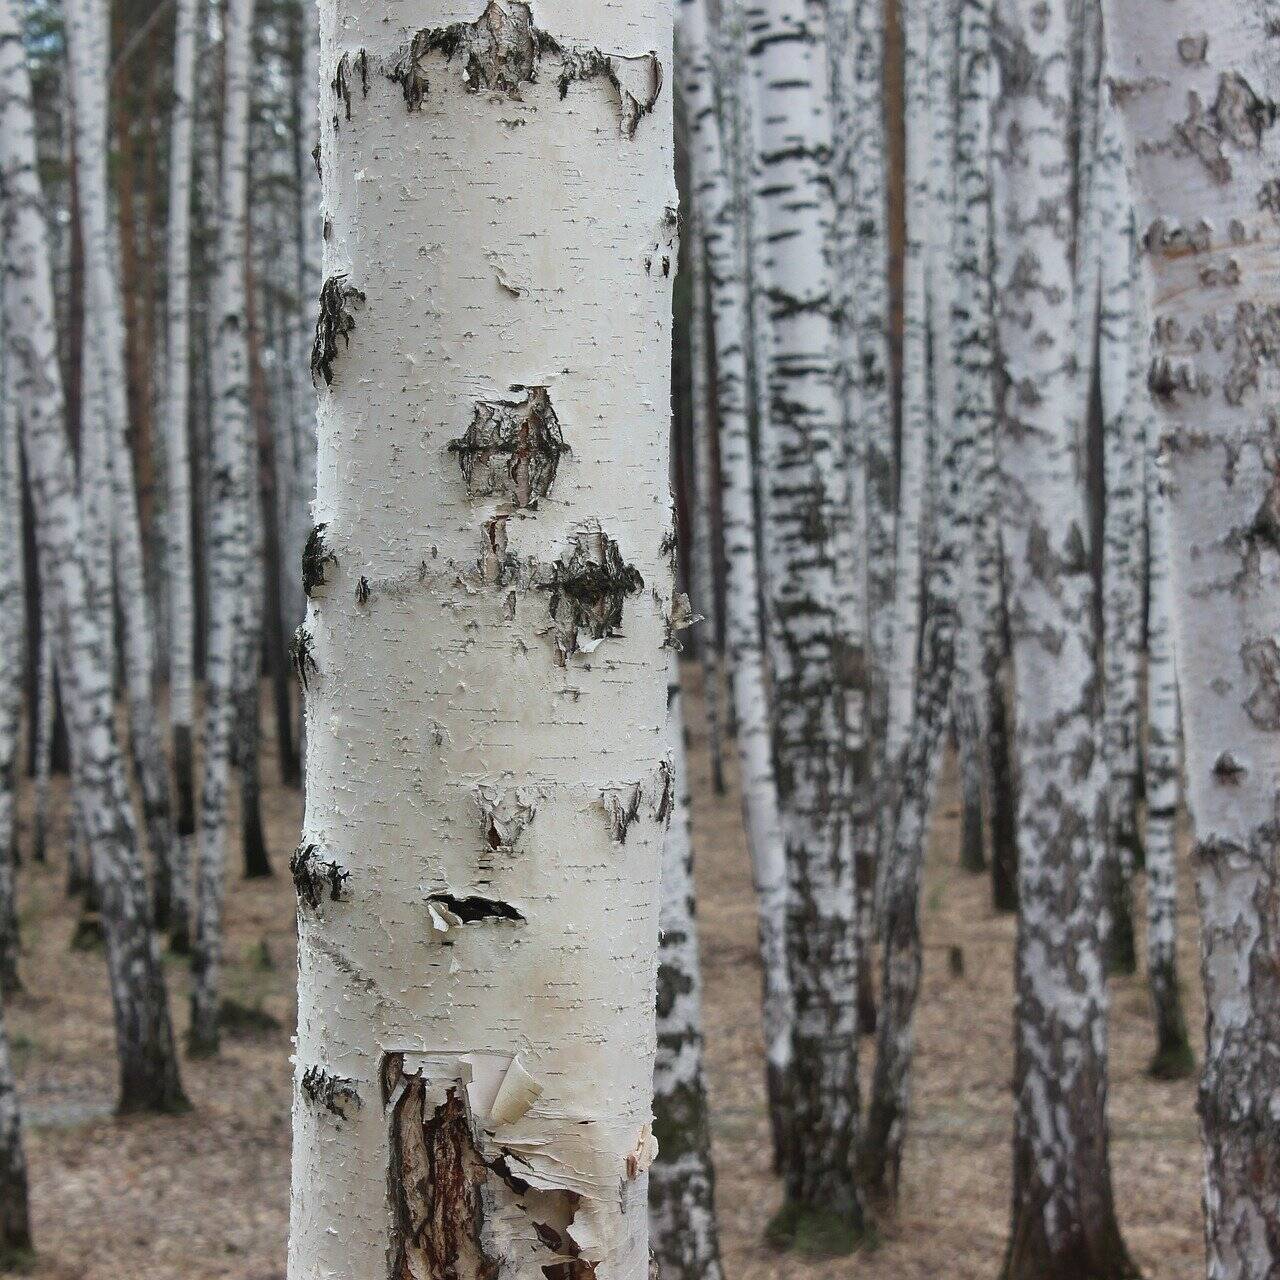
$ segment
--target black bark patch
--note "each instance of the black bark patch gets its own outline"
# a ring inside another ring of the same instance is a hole
[[[622,622],[625,600],[643,590],[644,582],[639,570],[625,562],[616,542],[598,530],[584,530],[575,534],[573,549],[552,567],[550,581],[542,584],[550,593],[550,615],[557,628],[562,660],[578,651],[581,631],[596,641],[617,634]]]
[[[337,557],[328,550],[325,540],[325,532],[328,526],[322,523],[313,527],[309,535],[302,554],[302,580],[304,592],[311,599],[318,588],[326,584],[326,565],[337,564]]]
[[[511,501],[516,508],[532,508],[551,491],[563,455],[569,451],[546,387],[529,387],[521,400],[478,401],[467,432],[447,446],[457,456],[470,497],[502,496]]]
[[[353,59],[349,53],[344,53],[339,59],[331,87],[337,99],[344,107],[346,120],[350,122],[352,118],[352,99],[351,86],[353,74],[359,77],[363,97],[367,98],[369,90],[368,69],[368,58],[365,50],[361,49]]]
[[[299,900],[313,910],[318,909],[327,892],[331,901],[338,902],[343,900],[344,887],[351,873],[332,861],[325,862],[320,856],[317,844],[311,843],[298,846],[291,858],[290,869]]]
[[[333,381],[333,366],[338,354],[338,338],[342,339],[348,349],[355,324],[352,307],[364,303],[367,295],[348,283],[344,273],[329,278],[322,287],[310,365],[313,381],[322,378],[326,386],[331,386]]]
[[[368,605],[370,597],[370,585],[366,576],[361,576],[357,583],[355,594],[355,598],[356,604],[360,607],[364,607]]]
[[[526,918],[521,912],[509,903],[480,896],[459,896],[447,893],[437,893],[429,896],[428,901],[443,907],[465,925],[488,921],[525,922]]]
[[[1219,783],[1230,786],[1239,785],[1248,774],[1247,767],[1236,759],[1232,753],[1225,751],[1220,754],[1215,762],[1212,772],[1214,777]]]
[[[463,1084],[450,1085],[443,1103],[433,1106],[427,1096],[428,1086],[421,1076],[403,1074],[403,1058],[392,1054],[384,1065],[383,1092],[391,1109],[389,1191],[392,1215],[390,1280],[495,1280],[501,1265],[490,1256],[485,1240],[485,1211],[483,1189],[490,1172],[480,1154]]]
[[[622,133],[629,138],[634,136],[641,120],[652,112],[660,97],[663,84],[663,69],[655,54],[651,53],[637,57],[623,57],[592,49],[562,52],[562,69],[558,82],[560,97],[565,98],[572,83],[603,79],[612,86],[619,97]]]
[[[355,1081],[334,1075],[317,1065],[313,1065],[304,1074],[300,1083],[301,1092],[307,1100],[341,1118],[348,1118],[348,1107],[360,1108],[361,1101]]]
[[[1244,706],[1250,719],[1257,728],[1268,731],[1280,731],[1280,649],[1274,639],[1265,639],[1246,644],[1241,651],[1241,659],[1246,672],[1254,682],[1254,687]]]
[[[602,801],[611,838],[616,844],[624,845],[631,827],[639,816],[643,793],[642,786],[638,785],[624,791],[608,791],[603,794]]]
[[[309,691],[311,677],[319,671],[313,652],[313,637],[304,624],[296,629],[290,645],[290,656],[293,669],[303,691]]]
[[[1209,45],[1209,36],[1205,33],[1199,33],[1195,35],[1184,35],[1177,41],[1177,49],[1180,60],[1187,65],[1199,65],[1204,63],[1206,59]]]

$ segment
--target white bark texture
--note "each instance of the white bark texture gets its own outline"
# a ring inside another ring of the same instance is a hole
[[[757,548],[754,462],[749,415],[751,384],[748,349],[751,340],[750,303],[745,273],[746,228],[729,167],[725,123],[733,119],[731,104],[719,115],[711,66],[711,39],[705,0],[681,0],[678,12],[682,90],[691,124],[692,162],[703,242],[693,250],[705,254],[714,347],[725,574],[726,644],[744,822],[755,882],[763,976],[763,1021],[770,1106],[776,1152],[789,1125],[785,1096],[790,1061],[793,1012],[786,942],[787,887],[785,851],[774,770],[760,601],[761,573]],[[729,83],[725,92],[736,93],[740,85]]]
[[[306,555],[310,608],[294,656],[307,688],[307,823],[293,866],[300,902],[300,986],[290,1276],[295,1280],[389,1274],[393,1277],[642,1280],[649,1274],[647,1172],[652,1157],[655,979],[662,846],[672,803],[664,646],[676,621],[668,483],[670,303],[677,244],[672,149],[672,6],[664,0],[422,2],[394,17],[384,0],[326,0],[321,9],[326,280],[312,361],[321,392],[317,522]]]
[[[649,1196],[652,1251],[664,1280],[720,1280],[723,1276],[716,1223],[709,1114],[703,1071],[702,996],[695,892],[693,839],[679,666],[671,655],[668,693],[674,805],[664,845],[662,879],[657,1006],[657,1053],[654,1084],[654,1130],[659,1152],[650,1174]]]
[[[1107,779],[1107,838],[1104,875],[1104,939],[1109,970],[1131,974],[1136,966],[1131,883],[1140,856],[1139,781],[1141,604],[1143,581],[1139,556],[1142,543],[1142,401],[1149,398],[1134,339],[1134,294],[1137,265],[1132,210],[1118,117],[1109,102],[1103,109],[1098,147],[1092,167],[1099,256],[1098,367],[1102,419],[1104,486],[1102,639],[1104,695],[1103,748]]]
[[[4,302],[15,361],[15,391],[23,408],[23,441],[36,517],[42,581],[53,606],[75,778],[101,900],[120,1069],[122,1110],[171,1109],[183,1105],[161,967],[152,929],[145,878],[123,764],[114,731],[112,692],[104,629],[91,604],[83,559],[84,531],[64,422],[63,393],[57,355],[50,257],[37,170],[29,80],[13,0],[0,0],[0,161],[5,193],[5,243],[9,251]]]
[[[213,375],[214,402],[208,545],[209,623],[205,667],[203,770],[196,883],[197,897],[193,959],[191,1046],[208,1054],[217,1050],[227,818],[240,663],[246,658],[241,644],[252,586],[246,582],[250,528],[248,462],[250,434],[249,375],[246,282],[248,125],[254,0],[229,0],[224,16],[225,83],[217,275],[214,288],[215,340]]]
[[[0,315],[0,335],[7,339],[0,357],[3,367],[0,379],[0,672],[4,673],[0,685],[0,993],[18,989],[19,928],[16,898],[17,812],[20,728],[24,687],[23,658],[25,617],[24,596],[20,567],[23,559],[21,484],[18,438],[19,418],[14,394],[15,362],[8,350],[7,335]]]
[[[1009,1279],[1132,1274],[1114,1215],[1108,1159],[1106,997],[1098,923],[1103,780],[1098,739],[1098,691],[1080,423],[1084,408],[1080,356],[1075,343],[1070,131],[1070,33],[1067,0],[998,0],[995,42],[1001,77],[996,116],[998,212],[996,243],[1000,338],[1008,379],[1001,441],[1006,547],[1010,565],[1020,796],[1013,1222],[1005,1273]]]
[[[1280,792],[1280,436],[1273,406],[1279,382],[1280,282],[1274,249],[1280,206],[1277,184],[1280,27],[1273,4],[1250,0],[1224,6],[1195,0],[1108,4],[1113,94],[1126,123],[1142,237],[1153,282],[1151,389],[1155,397],[1169,505],[1174,628],[1185,727],[1188,798],[1195,825],[1195,858],[1207,1020],[1200,1112],[1205,1140],[1208,1271],[1213,1280],[1280,1276],[1280,928],[1277,916],[1277,817]]]
[[[843,416],[831,368],[836,346],[828,252],[834,205],[828,170],[831,136],[825,40],[822,26],[784,0],[766,0],[748,11],[749,54],[755,93],[755,192],[759,224],[756,290],[768,301],[767,422],[761,442],[765,471],[764,519],[772,652],[774,745],[789,872],[788,940],[795,1005],[791,1083],[795,1139],[782,1158],[790,1223],[798,1228],[811,1213],[840,1221],[854,1234],[862,1229],[862,1211],[853,1169],[859,1124],[857,976],[853,859],[855,790],[850,735],[852,718],[861,718],[861,677],[840,609],[848,597],[840,576],[850,568],[843,552],[848,521]]]
[[[110,538],[123,631],[122,657],[127,694],[131,751],[142,796],[144,817],[154,866],[155,905],[162,920],[167,913],[172,835],[167,768],[164,758],[153,685],[152,632],[142,559],[141,533],[128,432],[123,309],[117,280],[108,177],[107,75],[110,56],[107,5],[101,0],[69,0],[66,10],[66,37],[75,139],[79,205],[84,248],[86,323],[85,379],[87,412],[83,429],[96,448],[104,451],[93,478],[86,473],[85,486],[92,496],[90,536]]]
[[[1146,823],[1145,827],[1148,983],[1158,1041],[1150,1072],[1158,1078],[1180,1078],[1192,1073],[1194,1065],[1177,967],[1177,845],[1180,779],[1180,720],[1178,684],[1172,632],[1174,607],[1170,569],[1170,535],[1168,505],[1157,467],[1158,421],[1146,384],[1150,353],[1148,312],[1143,284],[1139,282],[1134,313],[1134,374],[1140,381],[1140,397],[1136,403],[1143,443],[1143,479],[1148,537],[1147,579],[1147,651],[1145,773]]]
[[[196,31],[200,0],[176,0],[174,62],[170,129],[166,320],[167,354],[163,416],[166,489],[165,531],[168,640],[169,706],[177,803],[173,896],[185,895],[179,913],[189,912],[190,875],[195,829],[193,735],[194,719],[195,576],[189,427],[190,407],[190,281]]]

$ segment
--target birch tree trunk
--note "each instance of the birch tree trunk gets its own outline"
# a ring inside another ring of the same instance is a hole
[[[1136,970],[1132,893],[1133,868],[1141,861],[1139,762],[1139,703],[1142,572],[1136,556],[1142,544],[1140,397],[1146,397],[1145,376],[1138,376],[1134,335],[1134,283],[1137,265],[1131,202],[1124,166],[1123,144],[1115,111],[1108,103],[1103,112],[1093,175],[1098,213],[1100,307],[1098,340],[1104,463],[1103,585],[1103,667],[1104,689],[1103,750],[1107,776],[1107,838],[1104,874],[1104,943],[1108,972],[1130,974]]]
[[[253,0],[229,0],[224,16],[225,81],[217,275],[215,283],[214,407],[208,553],[210,616],[205,668],[203,775],[199,828],[196,927],[193,951],[190,1044],[193,1053],[217,1053],[227,817],[242,639],[253,587],[245,584],[249,546],[249,489],[247,464],[250,436],[249,379],[245,274],[247,242],[247,171]]]
[[[17,801],[19,766],[19,742],[23,695],[23,634],[26,615],[20,566],[23,560],[21,482],[17,434],[20,425],[15,395],[15,362],[9,351],[9,338],[0,316],[0,333],[4,340],[0,411],[0,672],[4,673],[0,683],[0,992],[12,992],[20,988],[18,971],[19,935],[15,869],[17,858]]]
[[[1143,281],[1138,282],[1135,312],[1135,371],[1142,379],[1136,404],[1143,441],[1143,478],[1148,536],[1147,686],[1146,690],[1147,734],[1145,750],[1147,924],[1147,971],[1158,1044],[1149,1071],[1157,1079],[1183,1079],[1196,1068],[1184,1010],[1177,963],[1177,831],[1180,771],[1179,695],[1172,632],[1173,599],[1170,572],[1170,538],[1168,506],[1157,468],[1157,418],[1145,382],[1149,361],[1149,325]]]
[[[41,864],[47,860],[54,733],[56,724],[57,700],[53,637],[51,633],[52,613],[48,606],[46,593],[41,590],[41,622],[38,654],[37,705],[34,732],[34,785],[32,858]]]
[[[123,764],[114,733],[112,690],[102,625],[91,605],[83,560],[84,532],[65,427],[61,376],[57,358],[50,259],[38,179],[29,81],[13,0],[0,0],[0,174],[4,182],[6,244],[12,252],[5,289],[6,328],[14,344],[16,393],[23,405],[24,448],[35,511],[44,588],[50,593],[69,725],[76,787],[81,797],[101,900],[120,1069],[120,1111],[173,1110],[184,1106],[162,973],[150,919],[145,878]]]
[[[723,1275],[716,1224],[708,1106],[704,1081],[700,967],[696,910],[691,816],[679,666],[671,655],[668,696],[673,774],[673,810],[664,845],[659,949],[654,1131],[659,1153],[651,1172],[649,1192],[653,1254],[665,1280],[720,1280]]]
[[[1067,0],[998,0],[996,46],[1001,76],[996,122],[999,221],[997,237],[1000,336],[1008,378],[1001,445],[1011,594],[1020,790],[1013,1224],[1003,1275],[1011,1280],[1133,1276],[1115,1217],[1108,1158],[1106,997],[1098,922],[1103,778],[1099,754],[1096,658],[1080,431],[1084,402],[1074,331],[1076,301],[1070,155],[1070,29]]]
[[[674,599],[668,472],[671,274],[676,260],[671,104],[672,6],[663,0],[581,6],[564,0],[421,4],[418,30],[393,23],[386,0],[324,0],[322,18],[324,205],[331,226],[312,365],[321,388],[317,519],[303,564],[311,603],[294,655],[307,690],[307,821],[292,871],[299,891],[300,985],[290,1276],[390,1275],[641,1280],[649,1274],[647,1171],[652,1158],[655,981],[662,844],[673,801],[663,644],[683,612]]]
[[[768,1093],[776,1163],[782,1164],[792,1124],[788,1096],[793,1010],[786,940],[787,889],[785,852],[774,769],[761,612],[761,570],[758,557],[754,462],[749,411],[752,384],[748,355],[751,338],[750,300],[745,272],[747,244],[745,212],[736,195],[711,67],[711,40],[705,0],[681,0],[678,10],[682,91],[691,122],[693,169],[703,240],[693,251],[705,253],[715,359],[721,499],[725,561],[726,642],[743,815],[755,883],[763,977],[763,1020]],[[723,119],[732,122],[740,83],[733,64],[725,67]],[[737,22],[741,15],[735,4],[721,21]]]
[[[27,1174],[18,1097],[12,1067],[2,999],[0,999],[0,1267],[25,1270],[32,1247]]]
[[[849,729],[862,690],[840,605],[846,601],[842,522],[847,522],[842,413],[831,372],[835,342],[827,248],[834,208],[825,158],[832,147],[824,32],[782,0],[765,0],[750,15],[752,81],[755,86],[757,174],[754,196],[760,219],[758,287],[768,300],[768,427],[763,441],[767,492],[764,505],[772,645],[774,741],[790,889],[788,937],[795,1002],[791,1080],[796,1141],[785,1155],[786,1205],[769,1230],[773,1240],[819,1251],[849,1251],[864,1230],[854,1166],[859,1126],[857,981],[858,975],[852,854],[857,800]]]
[[[1185,724],[1188,797],[1195,824],[1195,859],[1207,1020],[1200,1112],[1205,1142],[1208,1270],[1213,1280],[1280,1275],[1280,1130],[1274,1101],[1280,1081],[1280,1036],[1277,820],[1280,783],[1280,440],[1272,407],[1280,380],[1276,356],[1280,289],[1273,248],[1280,204],[1275,177],[1280,150],[1274,104],[1280,94],[1276,57],[1280,42],[1274,5],[1246,0],[1227,8],[1195,0],[1156,4],[1107,5],[1114,94],[1126,126],[1143,238],[1154,286],[1152,386],[1169,499],[1174,627]]]
[[[104,433],[100,445],[107,453],[103,469],[110,486],[109,528],[118,587],[118,602],[123,625],[123,665],[127,690],[131,748],[143,801],[143,810],[154,867],[155,910],[162,924],[168,912],[172,833],[168,778],[156,717],[151,631],[132,458],[127,439],[128,413],[122,304],[117,281],[107,173],[107,70],[110,58],[107,13],[103,0],[69,0],[66,13],[66,35],[75,136],[79,203],[84,242],[86,299],[93,322],[87,326],[86,380],[95,384],[101,420],[91,411],[86,430]]]
[[[195,829],[194,708],[195,574],[189,428],[190,404],[190,277],[196,32],[200,0],[176,0],[172,114],[170,127],[166,321],[167,359],[163,416],[166,470],[165,568],[168,603],[169,709],[177,806],[170,912],[173,932],[182,939],[190,937],[191,887]]]

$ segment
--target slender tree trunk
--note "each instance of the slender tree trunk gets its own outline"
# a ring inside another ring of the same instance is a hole
[[[657,1002],[657,1054],[654,1085],[654,1130],[659,1153],[650,1175],[649,1198],[653,1254],[665,1280],[719,1280],[723,1276],[714,1206],[714,1171],[711,1161],[709,1117],[703,1071],[701,988],[686,747],[678,664],[671,656],[668,697],[673,768],[674,807],[664,845]]]
[[[321,393],[317,519],[303,563],[311,604],[294,653],[307,689],[307,825],[292,867],[299,894],[301,956],[290,1275],[395,1275],[646,1278],[649,1268],[647,1214],[661,852],[675,781],[666,748],[666,638],[684,611],[674,598],[669,488],[670,275],[676,261],[671,102],[672,5],[660,0],[613,6],[492,0],[470,21],[442,3],[425,7],[442,22],[409,35],[389,21],[386,2],[324,0],[322,16],[326,281],[312,362]]]
[[[1158,1079],[1180,1079],[1192,1074],[1195,1068],[1177,966],[1177,832],[1180,768],[1179,695],[1172,634],[1173,618],[1168,501],[1156,467],[1158,419],[1146,388],[1149,324],[1144,282],[1139,281],[1134,316],[1134,365],[1142,381],[1135,403],[1143,445],[1143,472],[1148,540],[1147,685],[1146,689],[1147,733],[1145,754],[1147,921],[1148,982],[1156,1031],[1156,1049],[1149,1072]]]
[[[772,647],[774,740],[790,888],[788,935],[796,1013],[791,1080],[796,1141],[788,1151],[784,1176],[787,1204],[769,1231],[773,1240],[823,1252],[854,1248],[865,1224],[854,1168],[859,1126],[857,980],[853,850],[856,795],[848,721],[857,673],[840,607],[844,600],[841,522],[847,520],[842,413],[830,366],[836,338],[826,248],[835,206],[823,157],[831,143],[824,31],[782,0],[767,0],[751,13],[749,51],[756,94],[757,204],[760,219],[758,287],[768,300],[768,418],[763,450],[767,493],[764,505]]]
[[[718,795],[726,790],[723,776],[720,654],[718,647],[718,595],[716,590],[713,462],[708,339],[707,284],[699,223],[701,215],[695,206],[689,221],[694,249],[690,256],[692,298],[690,356],[692,371],[692,417],[694,492],[692,516],[692,579],[693,605],[705,622],[699,633],[699,653],[703,670],[703,695],[714,789]]]
[[[84,532],[65,427],[61,376],[57,361],[50,259],[37,172],[29,83],[13,0],[0,0],[0,85],[5,86],[0,123],[0,167],[8,199],[5,209],[6,244],[12,249],[4,300],[7,332],[12,335],[18,396],[23,406],[24,445],[38,522],[43,582],[57,620],[58,668],[64,676],[76,788],[85,801],[83,808],[102,906],[120,1069],[120,1110],[172,1110],[185,1104],[179,1080],[162,970],[152,930],[145,878],[123,764],[114,733],[112,692],[103,625],[91,606],[83,559]]]
[[[30,1220],[27,1170],[22,1138],[20,1110],[12,1067],[2,999],[0,999],[0,1268],[24,1269],[33,1245]]]
[[[681,0],[678,11],[681,58],[681,85],[691,123],[694,180],[703,239],[693,252],[705,254],[714,347],[725,570],[726,642],[744,823],[755,882],[763,976],[763,1017],[768,1094],[776,1161],[781,1167],[792,1126],[787,1090],[791,1062],[793,1010],[786,941],[786,863],[774,770],[760,608],[761,575],[757,548],[753,453],[748,407],[752,385],[747,353],[750,342],[750,303],[745,274],[746,228],[728,164],[725,128],[717,111],[706,0]],[[728,65],[724,92],[734,96],[741,85]],[[734,120],[733,98],[723,104],[725,121]],[[735,23],[742,16],[735,5],[722,20]]]
[[[996,45],[1002,74],[995,129],[1000,149],[997,251],[1000,335],[1008,381],[1001,445],[1010,577],[1020,780],[1013,1224],[1003,1273],[1008,1280],[1093,1280],[1134,1275],[1115,1217],[1108,1155],[1106,998],[1099,929],[1103,778],[1098,748],[1097,667],[1080,433],[1084,402],[1074,331],[1076,297],[1070,161],[1070,26],[1067,0],[998,0]]]
[[[1123,143],[1115,110],[1107,103],[1102,118],[1099,149],[1093,165],[1100,251],[1099,380],[1101,393],[1104,469],[1103,605],[1104,753],[1107,776],[1108,827],[1104,874],[1106,963],[1109,972],[1131,974],[1136,968],[1132,885],[1135,866],[1142,861],[1139,819],[1140,664],[1142,575],[1138,557],[1142,543],[1141,485],[1142,427],[1139,398],[1146,397],[1145,372],[1135,369],[1138,351],[1134,341],[1134,292],[1137,263],[1131,201],[1124,169]]]
[[[195,630],[193,524],[189,430],[190,410],[190,311],[191,221],[196,34],[200,0],[176,0],[172,114],[170,128],[166,319],[167,355],[163,417],[166,471],[165,567],[168,607],[169,707],[177,811],[170,912],[173,936],[183,940],[190,937],[191,887],[195,837],[194,766],[194,650]]]
[[[986,841],[990,684],[1000,669],[1000,652],[995,443],[996,347],[992,290],[991,123],[994,84],[991,51],[992,0],[960,0],[957,31],[956,218],[954,313],[956,370],[956,431],[971,438],[972,481],[959,499],[970,511],[972,535],[961,551],[961,581],[953,704],[959,739],[962,783],[961,863],[968,870],[979,873],[987,867]]]
[[[54,659],[54,644],[49,624],[51,620],[46,604],[46,592],[41,588],[41,611],[42,617],[38,653],[38,691],[34,729],[35,750],[32,855],[34,862],[46,862],[49,838],[52,761],[57,698]]]
[[[1276,122],[1278,29],[1273,4],[1244,0],[1227,8],[1194,0],[1135,3],[1108,6],[1110,54],[1129,145],[1142,235],[1154,283],[1152,388],[1169,504],[1173,615],[1185,723],[1188,799],[1195,822],[1195,859],[1207,1017],[1205,1059],[1199,1107],[1205,1141],[1208,1271],[1213,1280],[1280,1276],[1280,1145],[1274,1101],[1280,1082],[1280,1033],[1277,838],[1280,789],[1280,477],[1272,402],[1277,379],[1276,330],[1280,291],[1273,246],[1280,206],[1275,179],[1280,151]]]
[[[97,380],[101,419],[90,409],[93,431],[102,430],[110,509],[109,526],[118,586],[118,600],[123,626],[123,664],[128,697],[130,743],[143,802],[143,810],[154,867],[154,909],[163,924],[169,905],[172,831],[168,781],[154,699],[151,627],[143,564],[141,533],[128,437],[128,409],[123,318],[110,217],[107,166],[107,70],[109,62],[108,23],[103,0],[70,0],[67,9],[67,47],[77,144],[80,208],[84,234],[86,298],[94,321],[87,328],[92,376]]]
[[[990,814],[992,853],[992,903],[997,912],[1010,913],[1018,910],[1019,829],[1019,781],[1014,751],[1015,719],[1011,702],[1008,662],[1012,645],[1008,633],[1008,591],[1005,583],[1003,537],[996,535],[994,559],[997,572],[997,613],[1001,638],[998,648],[987,650],[995,664],[987,670],[988,717],[987,722],[988,799]]]
[[[229,784],[234,749],[239,665],[245,658],[243,640],[255,590],[248,578],[250,511],[247,459],[250,445],[250,399],[246,296],[248,127],[252,44],[253,0],[229,0],[224,16],[225,83],[217,276],[214,291],[215,322],[213,455],[210,479],[209,560],[210,626],[206,659],[202,788],[199,827],[196,927],[193,951],[190,1044],[193,1053],[217,1053]]]
[[[0,334],[5,340],[0,357],[2,368],[0,415],[0,672],[4,672],[0,684],[0,992],[12,992],[20,987],[18,972],[19,934],[16,893],[17,835],[16,813],[19,769],[19,743],[24,685],[22,677],[25,612],[21,566],[23,562],[21,482],[18,444],[19,410],[14,393],[17,372],[3,321],[0,317]]]

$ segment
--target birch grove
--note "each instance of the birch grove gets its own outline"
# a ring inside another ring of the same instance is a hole
[[[1277,446],[1274,416],[1276,277],[1269,248],[1275,229],[1276,88],[1274,16],[1267,4],[1247,2],[1225,9],[1192,0],[1170,4],[1107,5],[1113,93],[1125,125],[1151,292],[1149,385],[1153,394],[1169,523],[1170,599],[1186,738],[1187,785],[1194,824],[1203,980],[1208,1010],[1199,1108],[1205,1145],[1205,1197],[1208,1274],[1216,1280],[1280,1271],[1280,1164],[1274,1139],[1277,1019],[1273,985],[1279,941],[1275,915],[1279,705],[1276,693],[1280,544],[1277,540]]]

